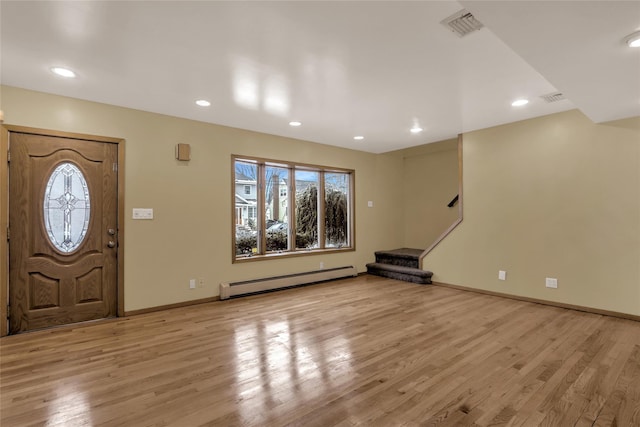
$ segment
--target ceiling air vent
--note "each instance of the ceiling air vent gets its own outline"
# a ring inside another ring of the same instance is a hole
[[[483,24],[474,17],[471,13],[464,9],[463,9],[443,20],[440,23],[449,29],[460,37],[464,37],[466,35],[482,28]]]
[[[564,95],[560,92],[554,92],[545,95],[539,96],[547,103],[551,103],[566,99]]]

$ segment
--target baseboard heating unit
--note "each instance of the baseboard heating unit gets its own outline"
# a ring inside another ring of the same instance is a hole
[[[220,284],[220,299],[223,300],[232,297],[257,293],[325,281],[335,279],[349,277],[354,277],[358,274],[356,268],[351,266],[340,267],[300,273],[259,279]]]

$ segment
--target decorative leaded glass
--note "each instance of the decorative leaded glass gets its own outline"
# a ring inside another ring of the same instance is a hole
[[[83,174],[77,166],[69,162],[58,165],[49,178],[46,187],[44,197],[44,222],[50,242],[61,252],[68,253],[77,249],[84,239],[88,230],[90,217],[90,201],[88,185]]]

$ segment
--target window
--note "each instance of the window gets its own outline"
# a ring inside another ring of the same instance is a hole
[[[234,261],[250,259],[267,259],[275,256],[300,255],[330,251],[353,250],[353,197],[354,171],[335,168],[233,156],[233,186],[236,190],[234,212]]]
[[[348,245],[349,241],[348,237],[349,231],[347,226],[349,214],[348,210],[350,193],[349,176],[343,173],[324,173],[324,196],[325,202],[324,206],[325,228],[325,247],[342,247]]]
[[[296,249],[317,248],[318,244],[319,221],[318,220],[318,193],[320,172],[304,170],[295,170],[295,182],[296,220],[295,227],[297,239],[296,240]]]
[[[280,252],[288,250],[289,245],[288,220],[288,211],[289,203],[285,196],[281,202],[280,193],[281,195],[280,186],[288,176],[289,171],[286,167],[276,166],[272,166],[267,164],[264,166],[265,172],[265,180],[266,184],[264,198],[264,215],[266,231],[266,252]]]
[[[257,199],[251,195],[251,188],[257,184],[257,175],[258,169],[256,164],[246,163],[239,162],[236,167],[234,186],[235,190],[235,231],[236,241],[240,246],[236,249],[241,253],[247,255],[257,253],[258,249],[257,227],[258,223],[257,218]]]
[[[88,184],[79,168],[72,163],[67,162],[59,165],[51,174],[46,185],[43,204],[44,210],[45,228],[50,241],[59,250],[64,253],[68,253],[77,249],[84,239],[89,226],[90,214],[90,201]]]

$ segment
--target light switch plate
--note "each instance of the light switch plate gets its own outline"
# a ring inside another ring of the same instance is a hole
[[[152,220],[153,218],[153,209],[151,208],[134,208],[133,210],[132,219]]]
[[[373,207],[373,201],[368,201],[367,204],[368,207],[371,208]]]
[[[546,278],[546,287],[549,288],[558,288],[558,282],[557,278]]]
[[[498,275],[498,279],[503,281],[506,280],[506,271],[500,270],[499,269]]]

